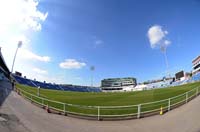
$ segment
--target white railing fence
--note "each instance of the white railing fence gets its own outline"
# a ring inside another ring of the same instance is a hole
[[[65,115],[74,115],[78,116],[94,118],[99,120],[106,119],[112,119],[135,118],[139,118],[156,114],[159,114],[162,110],[162,112],[166,112],[177,107],[186,103],[191,100],[195,97],[199,95],[200,90],[200,86],[189,91],[174,97],[158,101],[151,102],[139,104],[138,105],[118,106],[89,106],[70,104],[52,100],[42,97],[40,97],[17,88],[16,90],[20,95],[34,103],[46,108],[50,109],[52,111],[62,113]]]

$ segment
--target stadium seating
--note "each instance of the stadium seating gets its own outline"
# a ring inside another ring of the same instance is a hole
[[[194,81],[199,81],[200,79],[200,73],[198,73],[194,75],[193,74],[192,79]]]
[[[173,82],[171,86],[176,86],[184,84],[193,82],[200,81],[200,73],[198,73],[194,75],[190,78],[182,81],[179,81]]]
[[[18,83],[34,87],[40,87],[45,89],[60,90],[66,91],[83,92],[101,92],[101,89],[98,87],[79,86],[73,85],[62,85],[47,83],[37,81],[24,78],[14,75],[13,76],[16,80]],[[189,79],[181,81],[173,82],[172,84],[172,80],[167,80],[154,83],[147,84],[147,89],[161,88],[165,88],[165,87],[181,85],[187,83],[193,82],[196,81],[200,81],[200,73],[198,73],[194,75]]]
[[[33,80],[28,79],[14,75],[13,76],[16,80],[18,83],[34,87],[40,87],[45,89],[60,90],[68,91],[83,92],[101,92],[101,89],[96,87],[79,86],[70,85],[68,87],[68,85],[66,86],[55,84],[41,82]]]
[[[164,81],[157,82],[155,83],[151,83],[147,85],[147,89],[160,88],[164,88],[170,86],[170,84],[172,80],[166,80]]]
[[[66,91],[71,91],[84,92],[101,92],[100,88],[93,87],[79,86],[73,86],[69,85],[71,86],[62,86],[62,88]]]
[[[30,86],[35,87],[38,86],[33,83],[28,79],[23,78],[18,76],[14,76],[17,82],[21,84],[27,85]]]

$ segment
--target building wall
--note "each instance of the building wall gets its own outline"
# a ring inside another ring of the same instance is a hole
[[[129,77],[127,78],[111,78],[105,79],[101,81],[101,86],[102,90],[121,90],[126,89],[131,87],[132,89],[135,85],[136,86],[137,83],[136,78],[133,78]]]
[[[196,73],[200,72],[200,56],[199,56],[192,61],[193,67],[193,72],[192,70],[193,74],[197,74]]]
[[[193,66],[194,65],[200,61],[200,56],[199,56],[195,58],[192,62]]]

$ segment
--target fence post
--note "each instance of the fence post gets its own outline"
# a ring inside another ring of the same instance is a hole
[[[100,120],[100,106],[98,106],[98,120]]]
[[[188,101],[188,92],[186,92],[186,104]]]
[[[196,90],[196,96],[198,96],[198,87]]]
[[[139,119],[140,118],[141,108],[141,104],[138,105],[138,109],[137,118]]]
[[[169,97],[168,102],[168,111],[170,111],[171,99]]]

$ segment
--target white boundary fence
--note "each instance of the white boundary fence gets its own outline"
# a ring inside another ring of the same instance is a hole
[[[61,113],[65,115],[69,115],[78,117],[82,117],[92,119],[104,120],[108,119],[112,120],[121,119],[140,118],[153,115],[158,114],[162,111],[162,113],[164,113],[182,105],[186,103],[194,98],[199,95],[200,91],[200,87],[196,87],[189,91],[179,95],[166,99],[163,100],[146,103],[138,104],[139,105],[118,106],[87,106],[71,104],[61,102],[47,99],[47,98],[40,97],[33,94],[27,92],[21,89],[16,89],[16,90],[20,95],[29,100],[33,103],[37,104],[43,107],[44,108],[46,108],[52,112],[56,112]]]

